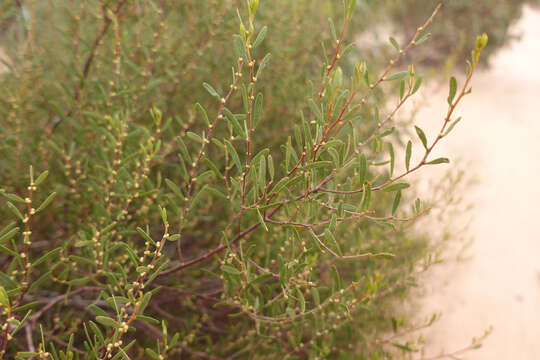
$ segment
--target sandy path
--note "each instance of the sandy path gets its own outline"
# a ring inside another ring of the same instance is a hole
[[[475,175],[478,185],[466,193],[468,200],[474,201],[476,206],[471,215],[474,219],[470,230],[476,241],[470,251],[472,258],[464,263],[444,265],[435,271],[436,277],[431,281],[424,307],[428,313],[443,312],[443,318],[427,333],[431,341],[427,354],[437,354],[441,349],[454,350],[468,344],[473,336],[481,335],[484,329],[493,324],[494,330],[482,349],[465,355],[466,359],[540,359],[540,147],[540,35],[540,11],[527,8],[515,29],[524,37],[499,53],[488,70],[477,74],[473,81],[473,93],[464,100],[457,113],[464,119],[441,145],[438,154],[455,159],[459,157],[472,164],[466,170]],[[446,111],[445,100],[447,93],[446,87],[419,115],[419,124],[432,134],[436,134],[440,116]],[[430,170],[426,176],[441,175],[440,170]]]

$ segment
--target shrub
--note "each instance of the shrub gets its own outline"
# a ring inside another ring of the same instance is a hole
[[[411,65],[398,72],[394,69],[406,53],[424,41],[435,12],[401,49],[398,43],[391,64],[368,65],[350,48],[350,25],[356,1],[346,0],[343,9],[329,1],[209,1],[138,1],[114,0],[95,3],[63,1],[8,5],[3,22],[8,72],[2,75],[0,166],[1,193],[7,199],[0,211],[0,253],[1,357],[70,359],[145,358],[377,358],[414,351],[419,344],[395,340],[411,329],[394,308],[415,284],[416,275],[431,265],[425,240],[407,230],[407,223],[429,210],[418,200],[411,203],[406,176],[426,166],[449,162],[446,158],[431,159],[432,149],[458,124],[453,111],[470,89],[470,81],[488,37],[478,36],[463,85],[451,78],[448,106],[439,134],[429,141],[421,129],[415,129],[423,147],[420,162],[411,162],[412,142],[400,147],[403,137],[391,125],[394,114],[419,90],[422,80]],[[308,31],[332,13],[339,13],[324,33]],[[388,112],[377,109],[388,103],[387,96],[398,101]],[[314,55],[322,38],[323,59]],[[384,84],[397,96],[387,95]]]

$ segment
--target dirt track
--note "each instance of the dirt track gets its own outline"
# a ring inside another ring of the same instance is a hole
[[[521,40],[515,42],[495,56],[490,69],[477,74],[473,81],[473,93],[466,98],[457,113],[464,119],[441,145],[437,154],[462,159],[461,166],[470,163],[465,170],[476,178],[478,184],[465,193],[468,199],[476,204],[471,214],[473,221],[470,230],[476,241],[468,252],[473,257],[462,263],[444,265],[435,271],[424,303],[426,313],[443,312],[443,318],[427,333],[429,342],[427,355],[437,355],[442,348],[451,351],[467,345],[473,336],[481,335],[483,330],[493,325],[494,331],[480,350],[466,354],[463,358],[476,360],[493,359],[518,359],[529,360],[540,359],[540,111],[540,11],[526,8],[523,17],[513,29],[522,35]],[[440,117],[446,110],[446,88],[419,114],[419,124],[433,135],[437,133]],[[428,176],[443,173],[429,170]]]

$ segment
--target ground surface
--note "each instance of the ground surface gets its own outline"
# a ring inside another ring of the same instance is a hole
[[[439,149],[439,154],[461,159],[467,171],[476,177],[477,185],[467,191],[468,200],[477,204],[470,215],[473,219],[470,231],[476,240],[468,252],[472,258],[462,263],[444,265],[434,272],[424,305],[427,312],[442,312],[444,317],[426,334],[430,337],[429,354],[437,355],[442,347],[448,351],[467,345],[473,336],[481,335],[483,330],[493,325],[494,331],[480,350],[467,354],[464,358],[473,360],[502,359],[540,359],[540,112],[540,11],[526,8],[523,17],[513,30],[522,34],[522,38],[501,51],[493,60],[491,68],[477,74],[473,82],[473,92],[463,103],[458,112],[464,119],[455,130],[453,136],[446,138]],[[448,91],[445,87],[419,116],[419,123],[434,135],[440,123],[440,115],[446,111],[445,100]]]

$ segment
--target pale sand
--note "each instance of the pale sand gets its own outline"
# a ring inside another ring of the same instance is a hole
[[[455,350],[468,344],[473,336],[481,335],[484,329],[493,324],[494,330],[480,350],[466,354],[463,358],[476,360],[491,359],[540,359],[540,92],[540,11],[526,8],[523,17],[513,29],[523,35],[521,40],[515,42],[495,56],[491,68],[477,74],[473,80],[473,93],[464,99],[456,114],[464,118],[448,138],[444,139],[437,154],[455,159],[460,158],[471,165],[466,167],[467,172],[474,175],[478,183],[463,194],[476,205],[470,215],[473,219],[470,230],[476,241],[468,252],[473,257],[464,262],[439,266],[431,277],[423,312],[442,312],[444,317],[426,332],[429,343],[426,355],[434,356],[443,348],[447,351]],[[441,114],[445,114],[447,90],[446,86],[418,116],[418,123],[433,137],[440,125]],[[430,177],[443,175],[441,170],[429,169],[420,176]]]

